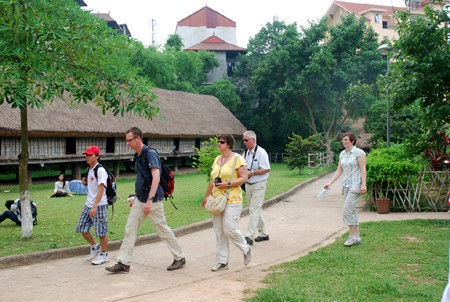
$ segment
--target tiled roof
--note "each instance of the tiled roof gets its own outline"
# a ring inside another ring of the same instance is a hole
[[[177,24],[178,26],[201,27],[206,26],[207,28],[226,27],[236,27],[236,22],[235,22],[207,6],[205,6],[187,17],[181,20]]]
[[[334,9],[333,10],[334,5],[337,5],[351,13],[354,13],[358,17],[362,17],[366,12],[371,11],[378,11],[384,16],[388,17],[394,14],[398,10],[405,10],[405,7],[398,7],[388,6],[373,4],[367,4],[350,2],[340,1],[334,1],[329,10],[328,9],[328,14],[332,14]]]
[[[199,43],[190,47],[185,49],[186,50],[199,50],[220,51],[241,51],[245,52],[247,50],[246,49],[226,42],[218,37],[214,35],[213,35]]]
[[[94,15],[106,21],[107,22],[116,22],[115,19],[112,18],[109,13],[91,13]]]

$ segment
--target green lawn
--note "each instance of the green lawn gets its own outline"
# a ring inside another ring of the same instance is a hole
[[[264,281],[268,288],[258,289],[255,296],[245,301],[271,302],[286,301],[368,301],[376,302],[393,301],[440,301],[444,289],[448,281],[449,267],[449,248],[450,220],[415,220],[411,221],[371,222],[361,224],[363,244],[348,248],[344,247],[345,235],[333,244],[294,261],[276,266],[271,268],[272,272]]]
[[[33,228],[33,237],[28,240],[20,240],[21,230],[9,219],[0,224],[0,256],[15,255],[44,250],[83,245],[87,243],[74,231],[80,214],[84,204],[86,196],[79,196],[60,198],[49,198],[53,190],[53,182],[32,185],[30,192],[31,199],[38,205],[38,225]],[[167,201],[165,207],[167,219],[170,227],[174,228],[209,219],[210,215],[201,208],[201,202],[205,192],[207,184],[205,175],[198,173],[176,175],[175,182],[174,202],[178,209],[177,210]],[[125,225],[129,210],[128,203],[121,202],[134,192],[135,177],[124,178],[120,176],[117,180],[119,198],[115,205],[114,216],[109,212],[109,240],[116,240],[122,239]],[[272,170],[269,178],[266,199],[279,194],[308,179],[333,169],[323,170],[311,175],[299,175],[297,171],[291,171],[283,164],[272,164]],[[18,185],[1,185],[0,190],[2,203],[9,199],[15,199],[19,197],[19,190]],[[139,232],[139,235],[155,233],[150,223],[144,223]]]

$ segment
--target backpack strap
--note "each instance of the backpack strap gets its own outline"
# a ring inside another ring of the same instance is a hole
[[[93,170],[95,178],[98,180],[98,172],[97,172],[100,167],[103,167],[102,164],[98,163],[94,168]],[[88,169],[89,171],[89,168]]]

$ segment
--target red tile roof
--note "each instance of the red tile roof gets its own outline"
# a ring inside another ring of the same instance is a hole
[[[207,6],[205,6],[187,17],[179,21],[177,24],[179,26],[199,27],[206,26],[207,28],[226,27],[236,27],[236,22],[235,22]]]
[[[407,9],[404,7],[400,7],[386,6],[374,4],[367,4],[350,2],[340,1],[334,1],[329,10],[328,13],[333,13],[329,11],[332,9],[333,5],[337,5],[341,7],[351,13],[353,13],[358,17],[362,17],[362,15],[368,11],[373,10],[371,11],[375,10],[379,11],[382,15],[387,17],[392,15],[398,10],[403,10]]]
[[[247,50],[246,49],[226,42],[218,37],[214,35],[213,35],[199,43],[190,47],[185,49],[186,50],[194,50],[198,51],[199,50],[220,51],[241,51],[245,52]]]

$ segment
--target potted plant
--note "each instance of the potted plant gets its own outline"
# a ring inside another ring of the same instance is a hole
[[[378,194],[377,193],[376,202],[376,207],[377,213],[381,214],[385,214],[389,213],[389,206],[390,202],[389,198],[386,197],[388,196],[385,196],[381,188]]]
[[[388,213],[390,208],[391,210],[396,207],[393,189],[391,189],[393,184],[397,184],[405,187],[408,181],[413,182],[418,178],[418,172],[423,170],[424,166],[423,162],[419,156],[412,155],[407,147],[403,145],[393,145],[388,148],[382,148],[372,149],[366,158],[367,168],[367,179],[366,183],[370,196],[371,205],[380,213],[379,209],[383,209],[382,213]],[[390,202],[388,196],[393,199]],[[388,207],[387,210],[383,205]]]

